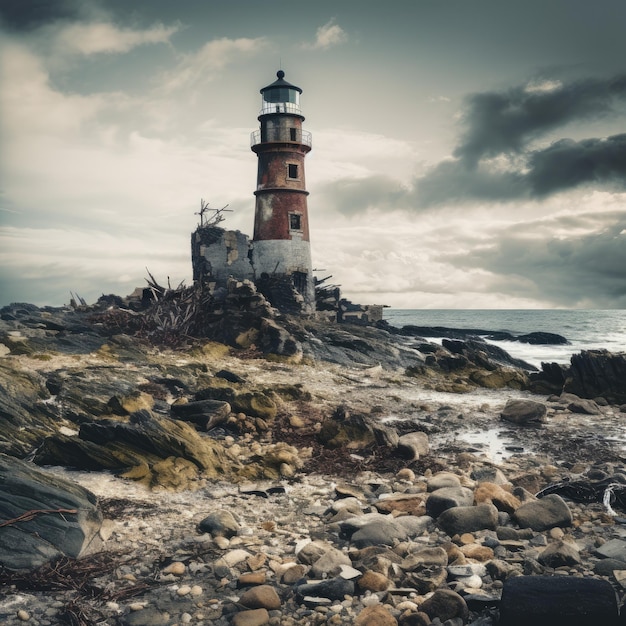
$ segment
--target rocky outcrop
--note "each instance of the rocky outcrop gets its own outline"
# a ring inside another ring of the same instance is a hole
[[[72,482],[54,476],[31,464],[0,453],[0,518],[2,522],[0,529],[0,565],[10,570],[32,570],[60,556],[79,557],[100,546],[98,532],[102,523],[102,518],[95,495]]]
[[[482,338],[494,341],[514,341],[537,345],[565,345],[569,343],[565,337],[554,333],[542,332],[534,332],[525,334],[517,335],[504,331],[494,331],[482,329],[453,328],[445,327],[430,327],[411,325],[406,325],[399,329],[393,329],[394,332],[411,336],[426,337],[443,337],[454,339]]]
[[[201,437],[191,425],[142,410],[131,415],[126,422],[106,419],[82,425],[77,436],[59,434],[46,438],[34,456],[35,463],[42,465],[60,465],[87,470],[111,470],[125,473],[127,477],[137,479],[153,487],[159,485],[167,487],[189,488],[199,475],[210,477],[234,476],[241,467],[238,461],[216,440]]]
[[[626,353],[612,353],[605,350],[588,350],[572,356],[567,378],[563,387],[563,391],[575,394],[582,398],[593,398],[602,397],[614,404],[621,404],[626,402]]]

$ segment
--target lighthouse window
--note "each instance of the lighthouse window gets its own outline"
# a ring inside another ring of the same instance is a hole
[[[290,140],[295,142],[296,140],[297,142],[297,129],[295,128],[290,128]]]
[[[301,230],[301,216],[300,214],[290,213],[289,216],[290,230]]]
[[[296,164],[288,164],[288,177],[291,179],[297,179],[298,177],[298,165]]]

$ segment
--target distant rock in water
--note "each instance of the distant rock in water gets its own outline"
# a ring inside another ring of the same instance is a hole
[[[558,334],[543,332],[533,332],[521,335],[515,335],[506,331],[494,331],[482,329],[466,329],[442,327],[438,326],[432,327],[410,325],[406,325],[399,329],[394,329],[393,332],[410,336],[429,337],[444,337],[454,339],[463,339],[473,337],[480,337],[494,341],[511,341],[525,343],[535,345],[566,345],[570,343],[566,338]]]

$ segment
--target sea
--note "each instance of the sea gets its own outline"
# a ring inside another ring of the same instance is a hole
[[[534,345],[511,341],[489,341],[505,350],[512,356],[539,367],[542,362],[569,363],[572,354],[591,349],[606,349],[612,352],[626,352],[626,310],[608,310],[526,309],[522,310],[500,309],[481,310],[477,309],[442,310],[430,309],[403,309],[385,308],[384,319],[397,328],[408,325],[504,331],[517,335],[540,331],[554,333],[564,336],[570,342],[565,345]],[[441,342],[441,338],[428,338],[429,342]]]

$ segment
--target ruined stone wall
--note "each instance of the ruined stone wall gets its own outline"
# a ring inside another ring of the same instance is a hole
[[[239,231],[226,230],[213,226],[199,227],[192,235],[192,252],[193,280],[197,281],[208,278],[216,282],[225,283],[230,275],[239,280],[254,279],[255,273],[250,258],[250,242],[249,237]]]

